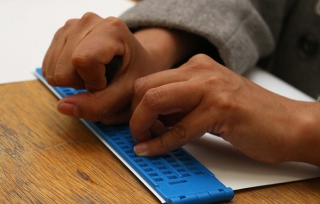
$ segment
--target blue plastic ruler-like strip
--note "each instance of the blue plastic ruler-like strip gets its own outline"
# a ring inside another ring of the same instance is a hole
[[[192,156],[182,148],[173,151],[163,155],[154,157],[140,157],[136,155],[133,150],[134,142],[129,129],[128,125],[114,126],[109,126],[99,123],[95,123],[81,119],[88,128],[115,154],[158,198],[163,203],[211,203],[231,200],[234,195],[233,190],[222,184],[214,175]],[[41,73],[41,68],[37,68],[36,73],[37,77],[59,98],[61,98],[81,92],[85,92],[85,90],[77,90],[72,88],[62,87],[53,87],[47,84],[45,79]]]

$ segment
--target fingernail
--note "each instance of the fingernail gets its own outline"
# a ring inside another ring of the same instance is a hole
[[[144,142],[142,143],[137,144],[134,148],[134,153],[135,151],[136,155],[141,156],[147,156],[147,143]]]
[[[67,103],[60,103],[57,108],[59,112],[66,115],[78,117],[78,111],[77,107],[73,104]]]

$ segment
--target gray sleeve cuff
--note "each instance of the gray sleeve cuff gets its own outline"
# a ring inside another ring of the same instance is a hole
[[[249,68],[253,67],[259,58],[270,54],[274,48],[274,41],[271,32],[263,19],[249,0],[236,0],[232,1],[218,0],[211,1],[205,0],[143,0],[134,7],[125,12],[120,18],[132,29],[142,27],[164,27],[177,29],[196,34],[206,38],[210,42],[217,48],[222,59],[227,67],[239,73],[243,73]]]

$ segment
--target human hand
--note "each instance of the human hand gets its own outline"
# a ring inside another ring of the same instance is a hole
[[[192,50],[195,45],[199,45],[199,37],[194,36],[176,31],[157,28],[142,29],[132,34],[126,25],[119,19],[112,17],[104,19],[92,13],[87,13],[80,19],[71,19],[61,28],[56,33],[44,59],[42,68],[43,74],[50,85],[57,86],[64,86],[78,88],[86,88],[88,92],[67,97],[61,100],[58,104],[58,109],[61,113],[94,121],[102,121],[106,123],[120,123],[128,121],[130,114],[130,106],[132,94],[132,87],[135,79],[162,70],[171,68],[173,64],[180,60]],[[112,83],[108,82],[105,77],[105,65],[109,63],[114,56],[122,56],[122,65],[119,71],[115,75]],[[189,46],[187,42],[194,42],[193,46]],[[194,40],[186,40],[192,37]]]
[[[93,13],[87,13],[80,19],[71,19],[61,28],[56,33],[44,59],[42,68],[43,74],[50,85],[57,86],[64,86],[78,88],[86,88],[89,92],[68,97],[61,100],[58,104],[58,110],[65,114],[85,118],[90,120],[97,121],[122,110],[129,105],[132,83],[137,77],[152,73],[142,67],[146,67],[142,61],[142,55],[148,59],[148,55],[124,23],[118,19],[112,17],[104,19]],[[122,66],[115,76],[121,82],[121,86],[117,86],[106,81],[105,73],[109,71],[105,69],[105,65],[109,63],[114,56],[122,56]],[[139,70],[134,72],[132,71],[139,68]],[[107,85],[110,88],[106,89]]]
[[[268,162],[277,162],[290,160],[289,155],[294,156],[293,152],[297,152],[298,134],[302,132],[299,125],[305,118],[298,112],[300,103],[283,97],[268,91],[239,75],[224,67],[205,55],[197,55],[179,68],[160,72],[138,79],[134,85],[134,96],[132,106],[134,111],[130,123],[131,133],[138,144],[134,147],[136,154],[142,156],[149,156],[161,154],[175,149],[203,135],[207,132],[217,135],[228,141],[245,154],[257,160]],[[171,123],[172,128],[166,131],[167,122]],[[165,120],[171,117],[171,121]]]

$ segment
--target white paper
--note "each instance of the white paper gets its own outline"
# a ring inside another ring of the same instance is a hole
[[[134,5],[134,2],[127,0],[64,0],[29,0],[25,1],[17,0],[2,0],[0,4],[0,84],[30,80],[35,80],[34,71],[36,67],[41,67],[43,58],[47,50],[56,31],[65,24],[68,19],[75,18],[79,18],[87,12],[93,12],[104,18],[110,16],[118,16],[126,10]]]

